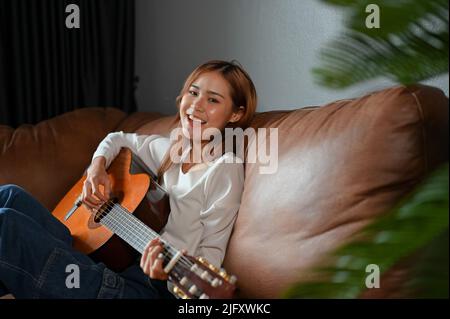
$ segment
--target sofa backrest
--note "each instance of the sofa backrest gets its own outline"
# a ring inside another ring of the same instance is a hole
[[[448,98],[438,89],[420,85],[408,87],[400,86],[372,93],[359,98],[338,101],[316,108],[299,109],[294,111],[265,113],[256,118],[252,127],[278,127],[278,171],[272,175],[264,175],[259,172],[260,164],[247,164],[244,191],[238,217],[230,240],[224,265],[226,269],[237,275],[240,285],[240,296],[255,298],[277,298],[295,282],[310,280],[313,274],[311,268],[323,262],[329,251],[351,239],[359,230],[376,216],[385,212],[394,205],[440,163],[448,160]]]

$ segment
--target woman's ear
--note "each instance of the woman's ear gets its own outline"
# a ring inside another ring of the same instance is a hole
[[[232,113],[232,115],[229,121],[229,123],[234,123],[240,120],[245,113],[244,110],[246,109],[242,106],[240,106],[238,110],[238,111]]]

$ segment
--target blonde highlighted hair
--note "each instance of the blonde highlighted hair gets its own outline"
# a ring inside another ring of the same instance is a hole
[[[241,128],[244,130],[249,127],[255,113],[257,105],[257,93],[253,82],[248,74],[236,60],[230,62],[219,60],[211,60],[199,66],[189,75],[176,99],[176,105],[179,110],[182,98],[189,89],[194,81],[202,74],[210,72],[219,72],[227,82],[230,88],[230,95],[231,95],[233,111],[237,112],[242,105],[244,107],[243,116],[236,122],[232,123],[228,123],[226,127],[233,128]],[[163,175],[173,164],[170,155],[171,149],[175,143],[173,143],[166,154],[158,171],[158,182],[160,183]],[[179,119],[179,112],[177,118]]]

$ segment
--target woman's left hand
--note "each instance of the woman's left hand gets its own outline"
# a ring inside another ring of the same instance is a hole
[[[152,279],[164,280],[168,280],[168,274],[165,273],[163,269],[163,258],[158,258],[162,253],[164,249],[158,237],[149,242],[145,248],[141,258],[140,265],[144,273],[148,275]]]

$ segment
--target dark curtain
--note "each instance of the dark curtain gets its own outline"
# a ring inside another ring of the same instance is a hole
[[[68,111],[83,107],[98,106],[119,108],[129,113],[136,110],[134,94],[134,0],[0,0],[0,123],[16,127],[24,123],[32,124]],[[66,7],[70,4],[77,4],[80,10],[80,29],[70,29],[66,27]]]

